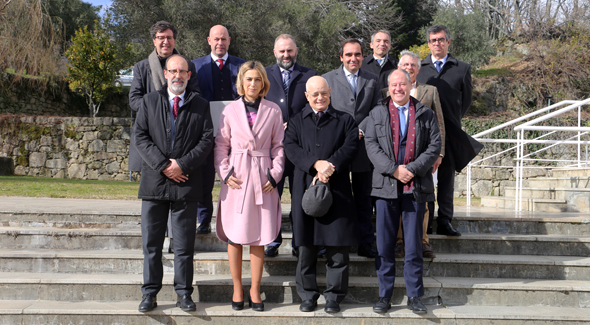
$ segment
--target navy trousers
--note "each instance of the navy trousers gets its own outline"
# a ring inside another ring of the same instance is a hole
[[[206,163],[203,165],[202,172],[202,193],[203,199],[198,204],[197,216],[199,224],[210,224],[212,218],[213,208],[212,195],[212,191],[214,186],[215,178],[214,157],[213,148],[206,159]]]
[[[419,297],[424,295],[423,279],[422,278],[423,270],[422,235],[423,231],[422,227],[425,210],[425,204],[416,202],[411,194],[401,194],[398,199],[376,199],[376,221],[378,257],[374,259],[379,283],[379,296],[392,298],[396,271],[395,262],[395,243],[401,216],[404,236],[405,249],[404,270],[404,277],[408,297]]]
[[[143,200],[141,214],[142,244],[144,259],[142,294],[149,294],[155,297],[161,289],[163,274],[162,251],[169,214],[172,220],[171,224],[174,235],[174,289],[178,295],[191,294],[194,290],[192,285],[194,270],[193,260],[196,223],[197,202],[152,200]]]
[[[372,185],[372,171],[367,172],[352,172],[352,188],[356,210],[357,211],[358,223],[359,245],[366,244],[373,244],[375,237],[372,223],[373,209],[371,193]]]

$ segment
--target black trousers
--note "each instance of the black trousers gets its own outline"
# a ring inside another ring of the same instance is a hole
[[[343,301],[348,291],[349,275],[349,246],[326,246],[326,280],[327,284],[326,289],[323,294],[326,300],[333,300],[339,303]],[[312,300],[316,301],[320,295],[316,279],[317,271],[317,252],[322,247],[316,246],[299,246],[299,256],[296,271],[296,286],[298,294],[302,300]]]
[[[455,163],[452,154],[446,154],[438,170],[438,185],[437,200],[439,208],[438,211],[438,218],[437,222],[451,222],[453,217],[454,211],[453,198],[455,175]]]
[[[172,221],[171,223],[174,236],[174,289],[178,295],[192,294],[193,290],[192,286],[194,270],[193,262],[196,222],[197,202],[153,200],[143,200],[141,214],[142,245],[144,256],[144,261],[142,294],[156,295],[162,287],[163,270],[162,251],[169,213]]]

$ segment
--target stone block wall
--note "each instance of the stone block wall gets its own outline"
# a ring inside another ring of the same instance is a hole
[[[125,180],[129,179],[128,164],[128,152],[130,140],[130,118],[106,117],[89,118],[71,117],[24,116],[5,115],[0,117],[0,157],[11,157],[14,161],[14,171],[15,175],[107,180]]]

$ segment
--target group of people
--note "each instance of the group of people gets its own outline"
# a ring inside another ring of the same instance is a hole
[[[424,294],[422,279],[423,258],[435,257],[427,236],[434,209],[435,183],[438,178],[438,235],[461,236],[452,226],[454,177],[469,153],[460,151],[464,143],[454,144],[452,140],[462,138],[461,119],[470,105],[472,89],[469,65],[452,57],[447,51],[452,39],[448,27],[436,25],[427,30],[427,39],[431,54],[421,61],[416,53],[401,51],[399,61],[390,54],[391,34],[383,29],[371,35],[372,54],[365,57],[360,40],[351,38],[342,41],[339,49],[340,67],[321,76],[314,70],[297,64],[298,47],[292,35],[282,34],[276,38],[273,51],[277,64],[266,68],[260,62],[244,60],[228,54],[231,39],[225,26],[213,26],[207,39],[212,52],[191,62],[179,54],[175,47],[177,31],[169,22],[160,21],[150,28],[155,50],[147,59],[135,64],[129,104],[137,113],[129,168],[142,171],[138,198],[142,199],[141,223],[144,259],[141,312],[152,311],[157,305],[156,296],[163,285],[162,253],[166,232],[174,237],[174,288],[178,296],[177,306],[186,311],[196,311],[192,295],[194,241],[196,234],[209,234],[213,206],[211,193],[216,173],[221,181],[215,228],[219,239],[228,243],[228,257],[233,284],[232,309],[244,309],[245,294],[242,285],[242,254],[244,245],[250,245],[251,286],[247,294],[250,307],[257,312],[265,310],[260,291],[265,256],[275,257],[282,240],[280,198],[287,178],[291,195],[292,253],[297,256],[296,287],[301,300],[300,311],[315,311],[320,293],[316,279],[318,256],[326,257],[325,312],[338,313],[348,290],[350,246],[356,246],[358,255],[374,259],[379,285],[379,296],[372,310],[385,314],[391,307],[395,276],[395,259],[403,256],[408,308],[415,313],[427,313],[419,297]],[[305,191],[318,182],[329,184],[332,203],[327,213],[319,217],[308,216],[302,204]],[[210,102],[231,101],[222,111],[215,135],[210,110]],[[372,220],[374,208],[376,213],[376,241]]]

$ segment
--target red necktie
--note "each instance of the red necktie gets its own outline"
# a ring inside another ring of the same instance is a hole
[[[217,62],[219,62],[219,69],[221,70],[223,68],[224,64],[223,61],[224,63],[223,59],[217,59]]]
[[[179,96],[177,96],[174,98],[173,113],[175,119],[176,119],[179,107],[179,103],[181,99]]]

